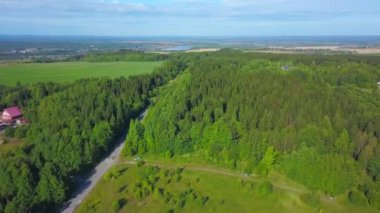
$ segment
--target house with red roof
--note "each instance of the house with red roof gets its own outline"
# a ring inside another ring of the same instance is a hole
[[[2,120],[8,122],[13,121],[22,117],[23,114],[18,106],[13,106],[15,107],[11,107],[4,109],[4,110],[1,117],[2,117]]]

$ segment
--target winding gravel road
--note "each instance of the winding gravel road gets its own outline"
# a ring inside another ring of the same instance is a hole
[[[65,203],[60,212],[65,213],[73,213],[75,209],[86,197],[95,186],[97,183],[107,171],[112,166],[117,162],[122,149],[123,149],[125,143],[124,142],[126,138],[126,132],[116,141],[114,149],[107,157],[100,162],[98,164],[91,172],[83,177],[78,177],[78,186],[77,190],[73,193],[72,197]],[[139,116],[139,120],[141,120],[146,116],[147,110],[146,108]]]

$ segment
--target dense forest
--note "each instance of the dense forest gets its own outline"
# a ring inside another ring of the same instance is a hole
[[[201,156],[211,164],[265,177],[272,171],[280,172],[311,189],[332,196],[345,194],[352,203],[380,208],[380,90],[376,84],[380,79],[380,58],[375,56],[334,56],[246,53],[229,49],[213,53],[178,53],[167,55],[137,52],[96,53],[80,57],[74,60],[99,61],[168,60],[165,64],[152,74],[111,80],[106,78],[83,79],[69,84],[43,83],[32,85],[19,85],[12,87],[0,86],[0,109],[14,105],[21,106],[26,117],[31,121],[30,125],[5,132],[24,141],[23,146],[0,157],[0,212],[50,212],[57,209],[67,198],[71,185],[71,177],[94,165],[110,147],[113,141],[129,127],[129,132],[123,152],[125,156],[159,155],[169,158],[189,153]],[[150,104],[152,105],[143,123],[133,119]]]
[[[0,157],[0,212],[50,212],[57,209],[66,199],[70,189],[71,177],[86,168],[90,167],[100,159],[112,144],[113,141],[127,129],[130,119],[136,118],[139,113],[149,104],[149,99],[154,95],[155,89],[172,79],[187,67],[184,63],[177,61],[172,61],[166,63],[152,74],[126,78],[122,77],[117,79],[97,78],[79,80],[71,84],[42,83],[31,85],[20,85],[13,87],[0,86],[0,110],[8,106],[17,105],[21,106],[25,115],[30,121],[30,125],[19,128],[15,131],[5,131],[11,136],[16,136],[24,141],[24,145],[20,148],[6,154]]]
[[[126,50],[118,50],[120,51],[105,53],[106,52],[101,52],[89,53],[84,55],[71,58],[68,60],[78,60],[92,62],[101,62],[122,61],[158,61],[167,60],[171,57],[167,54],[153,53],[146,53],[142,51]]]
[[[158,155],[169,158],[187,153],[198,153],[213,164],[265,176],[272,170],[281,172],[290,178],[301,183],[310,189],[332,196],[340,195],[346,193],[348,200],[357,205],[371,205],[380,210],[380,90],[376,84],[380,79],[380,59],[375,56],[333,56],[245,53],[233,50],[223,50],[215,53],[189,54],[181,56],[181,60],[190,64],[189,69],[163,89],[143,122],[131,121],[130,131],[123,152],[125,156]]]

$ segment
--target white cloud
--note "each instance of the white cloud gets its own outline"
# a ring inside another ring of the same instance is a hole
[[[27,30],[33,26],[46,29],[70,29],[72,25],[90,32],[96,31],[103,32],[114,28],[112,32],[126,28],[130,32],[143,33],[154,32],[158,34],[171,33],[176,31],[187,32],[222,32],[228,28],[237,33],[255,27],[268,30],[273,28],[273,32],[277,31],[276,27],[293,25],[294,26],[305,25],[304,29],[309,29],[308,23],[341,23],[345,23],[341,28],[350,28],[346,20],[358,20],[354,23],[364,22],[361,27],[368,26],[368,22],[380,24],[380,6],[376,0],[363,0],[359,2],[355,0],[234,0],[140,0],[17,0],[0,0],[0,35],[6,29],[13,29],[18,28]]]

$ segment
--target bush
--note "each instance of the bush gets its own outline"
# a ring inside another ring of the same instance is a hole
[[[316,194],[312,193],[304,193],[300,195],[300,199],[305,203],[312,207],[315,207],[316,208],[320,206],[320,200],[319,198]]]
[[[159,198],[163,198],[164,190],[160,188],[155,188],[153,194],[155,198],[156,196],[157,200]]]
[[[161,169],[160,176],[163,178],[167,178],[169,174],[169,170],[163,169],[162,171]]]
[[[254,170],[255,167],[254,162],[253,164],[250,160],[248,163],[247,161],[246,167],[245,165],[243,172],[244,170],[244,173],[248,174],[252,174]]]
[[[26,137],[27,131],[27,127],[20,127],[15,130],[15,134],[14,134],[16,138],[21,139]]]
[[[179,199],[177,203],[177,207],[182,209],[185,205],[186,203],[185,199],[184,198],[180,198],[182,199]]]
[[[141,160],[140,159],[137,163],[137,167],[142,167],[145,163],[145,161]]]
[[[170,159],[174,156],[173,152],[171,150],[167,150],[169,151],[166,151],[165,156],[165,158]]]
[[[195,201],[198,197],[197,193],[193,191],[194,192],[191,192],[190,196],[193,201]]]
[[[169,209],[168,211],[167,209],[167,213],[174,213],[174,210],[173,209]]]
[[[116,200],[112,202],[112,209],[114,212],[118,212],[120,209],[120,204],[119,200]]]
[[[273,186],[271,182],[269,181],[264,181],[263,183],[259,184],[257,188],[256,187],[256,192],[261,195],[265,195],[269,194],[273,192]]]
[[[250,183],[246,183],[244,189],[246,191],[250,193],[254,192],[255,188],[256,188],[254,183],[248,182]]]
[[[197,201],[198,205],[203,206],[206,204],[209,199],[209,197],[207,196],[198,196]]]
[[[15,135],[15,128],[11,127],[7,127],[5,130],[5,136],[10,137],[14,137]]]
[[[269,172],[265,165],[263,164],[259,164],[259,165],[256,169],[255,171],[257,175],[264,177],[267,177],[268,176],[268,172]]]
[[[143,194],[140,188],[136,189],[135,190],[133,193],[133,196],[137,199],[141,200],[143,198]]]
[[[360,192],[356,190],[354,190],[349,192],[348,197],[349,202],[355,205],[360,206],[367,206],[368,204],[368,202],[366,198],[363,194],[363,193]]]
[[[164,201],[165,203],[169,203],[171,201],[172,197],[171,193],[167,192],[166,192],[164,196]]]
[[[103,180],[110,181],[113,179],[117,179],[121,174],[122,172],[123,171],[116,168],[113,168],[105,174],[103,178],[105,179]]]

